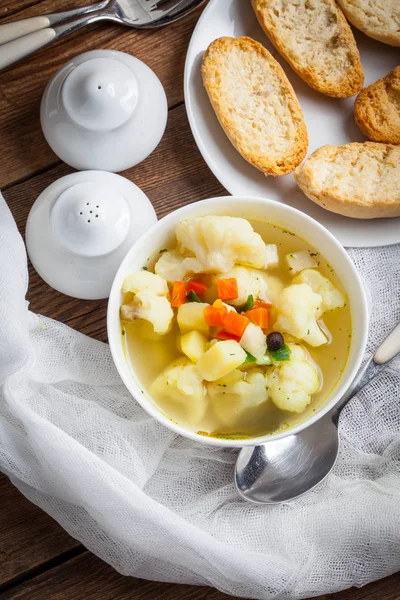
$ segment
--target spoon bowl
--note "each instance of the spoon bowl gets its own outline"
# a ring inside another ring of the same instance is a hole
[[[336,461],[339,448],[339,439],[337,427],[332,418],[332,414],[328,413],[317,423],[304,430],[300,434],[294,435],[269,443],[260,446],[243,448],[238,457],[235,470],[235,483],[239,495],[248,501],[258,504],[273,504],[285,502],[297,498],[321,483],[331,471]]]

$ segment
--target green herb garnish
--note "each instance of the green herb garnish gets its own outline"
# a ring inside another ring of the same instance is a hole
[[[285,343],[280,349],[273,351],[270,352],[270,355],[273,360],[278,361],[286,361],[290,359],[290,350],[289,348]]]
[[[144,267],[143,265],[142,270],[147,271],[148,271],[148,269],[145,265]]]
[[[256,356],[255,358],[252,354],[248,353],[250,352],[245,351],[247,356],[243,364],[248,364],[257,362]]]
[[[199,303],[201,302],[199,298],[195,292],[193,291],[195,290],[191,290],[187,295],[187,300],[190,302],[195,302]]]
[[[246,303],[242,306],[241,311],[241,312],[245,312],[252,309],[254,306],[254,299],[253,295],[250,294],[247,299]]]
[[[167,249],[161,249],[159,252],[159,254],[161,254],[167,252]]]

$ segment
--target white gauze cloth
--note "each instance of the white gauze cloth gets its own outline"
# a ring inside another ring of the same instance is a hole
[[[341,450],[334,472],[324,484],[301,499],[283,505],[260,507],[239,500],[232,480],[237,451],[204,446],[177,436],[149,417],[128,393],[117,374],[107,345],[88,338],[58,322],[30,313],[25,298],[28,283],[26,251],[11,214],[0,196],[0,468],[27,498],[55,518],[70,534],[122,574],[161,581],[214,586],[231,595],[259,599],[294,599],[334,592],[353,585],[360,586],[400,570],[400,367],[394,363],[345,408],[340,421]],[[400,274],[399,246],[349,251],[373,299],[369,351],[378,344],[400,318]]]

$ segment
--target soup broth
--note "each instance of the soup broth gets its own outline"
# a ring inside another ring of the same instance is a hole
[[[144,319],[121,320],[122,336],[127,360],[142,388],[153,398],[161,412],[173,421],[190,430],[210,436],[236,439],[262,436],[280,431],[301,422],[325,403],[337,384],[346,364],[351,340],[351,317],[349,304],[346,297],[344,305],[324,313],[322,331],[326,332],[328,342],[318,346],[313,346],[283,330],[284,341],[294,352],[296,343],[306,352],[306,360],[316,367],[320,380],[320,389],[313,394],[311,402],[300,413],[280,408],[269,397],[267,401],[249,405],[244,411],[240,396],[232,395],[229,382],[216,383],[221,389],[217,396],[209,397],[210,381],[205,381],[203,386],[206,404],[201,416],[191,403],[190,394],[185,403],[173,401],[167,394],[154,388],[154,383],[163,371],[183,356],[180,347],[181,333],[174,317],[171,331],[162,336],[154,333],[153,325]],[[286,254],[295,256],[304,250],[315,263],[313,268],[331,281],[336,288],[344,292],[336,274],[325,259],[296,235],[272,225],[251,221],[254,231],[260,234],[266,244],[275,244],[279,254],[279,264],[266,269],[267,273],[278,279],[285,288],[291,285],[294,277],[298,277],[285,259]],[[250,381],[254,372],[262,372],[267,377],[277,367],[278,362],[263,366],[251,363],[238,367],[244,375],[244,381]],[[213,302],[216,297],[211,281],[212,274],[195,275],[208,285],[208,289],[201,301]],[[270,322],[264,333],[274,331],[279,306],[273,305],[270,310],[271,314]],[[123,304],[129,304],[132,300],[132,292],[126,292]],[[148,267],[151,272],[160,255],[156,252],[156,259]],[[290,391],[286,401],[291,402]],[[160,248],[160,254],[166,250]]]

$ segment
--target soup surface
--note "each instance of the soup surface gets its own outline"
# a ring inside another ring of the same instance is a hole
[[[121,312],[122,337],[127,359],[139,380],[141,387],[149,393],[164,415],[186,428],[206,435],[238,439],[271,434],[299,423],[324,403],[335,387],[345,366],[351,341],[351,319],[348,301],[335,273],[323,257],[294,234],[272,225],[230,217],[201,217],[187,220],[177,226],[176,241],[171,248],[161,248],[143,270],[128,276],[124,282]]]

